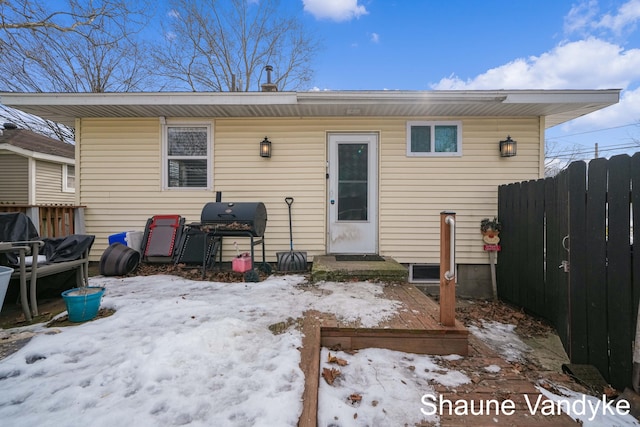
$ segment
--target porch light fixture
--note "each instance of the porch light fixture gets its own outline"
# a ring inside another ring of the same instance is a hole
[[[500,141],[499,145],[500,157],[511,157],[516,156],[517,146],[517,142],[511,139],[511,137],[507,135],[507,139]]]
[[[270,158],[271,156],[271,143],[266,136],[260,143],[260,156],[264,158]]]

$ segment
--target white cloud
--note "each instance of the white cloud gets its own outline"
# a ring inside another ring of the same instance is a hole
[[[373,34],[372,32],[370,38],[371,42],[375,43],[379,43],[379,38],[380,38],[379,34],[374,32]]]
[[[640,19],[640,0],[630,0],[620,6],[615,12],[603,14],[599,19],[597,17],[598,11],[598,2],[594,0],[587,1],[574,5],[565,18],[565,32],[569,34],[590,32],[594,30],[604,30],[609,31],[618,36],[626,30],[633,30]]]
[[[602,110],[597,111],[563,125],[564,131],[575,131],[579,129],[603,129],[635,123],[640,119],[640,88],[637,83],[640,79],[640,49],[625,49],[618,45],[594,38],[562,44],[538,57],[522,58],[489,70],[473,78],[465,80],[453,75],[430,86],[434,89],[478,90],[489,89],[623,89],[619,103]]]
[[[629,0],[611,13],[600,13],[597,0],[589,0],[574,6],[565,17],[564,30],[567,35],[579,34],[582,39],[562,42],[552,49],[537,56],[518,58],[466,80],[454,74],[430,86],[434,89],[617,89],[622,89],[620,103],[577,119],[563,125],[563,131],[576,131],[580,129],[605,129],[637,123],[640,118],[640,48],[624,48],[624,40],[612,41],[608,40],[635,32],[640,16],[640,0]]]
[[[564,31],[567,33],[579,32],[591,27],[598,12],[598,4],[596,0],[591,0],[587,2],[583,2],[573,6],[564,19]]]
[[[607,89],[613,88],[629,89],[640,80],[640,48],[625,49],[622,44],[609,41],[601,34],[599,37],[587,35],[584,39],[573,41],[564,41],[549,51],[537,56],[515,59],[509,63],[498,66],[474,77],[465,80],[454,74],[430,86],[434,89]],[[625,3],[613,14],[598,15],[598,1],[590,0],[574,6],[565,17],[565,31],[569,33],[608,30],[618,33],[625,29],[630,29],[640,18],[640,0],[631,0]],[[629,94],[629,99],[636,99]]]
[[[620,7],[617,15],[605,15],[600,21],[598,25],[600,27],[604,27],[610,29],[616,33],[620,33],[628,26],[635,27],[635,25],[640,18],[640,0],[631,0]]]
[[[517,59],[511,62],[492,69],[471,79],[464,80],[454,75],[443,79],[430,86],[434,89],[594,89],[627,88],[631,83],[640,79],[640,49],[625,50],[622,46],[595,38],[583,40],[561,44],[550,51],[538,56]]]
[[[317,19],[328,19],[339,22],[346,21],[368,14],[368,12],[364,6],[358,4],[358,0],[303,0],[304,8],[305,11],[310,13]]]
[[[640,88],[623,91],[619,103],[576,119],[562,126],[564,131],[573,131],[577,129],[606,129],[618,126],[624,126],[638,122],[638,128],[631,128],[629,131],[630,138],[640,139]]]

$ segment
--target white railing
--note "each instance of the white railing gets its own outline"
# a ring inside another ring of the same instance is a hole
[[[450,215],[445,218],[445,223],[450,226],[451,230],[450,231],[450,251],[449,270],[445,272],[444,276],[446,280],[451,280],[455,279],[455,219],[453,216]]]

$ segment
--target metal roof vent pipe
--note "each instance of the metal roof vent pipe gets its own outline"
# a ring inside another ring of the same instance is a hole
[[[6,123],[0,124],[0,135],[1,137],[4,133],[4,130],[17,129],[18,127],[14,123],[8,122],[4,122]]]
[[[266,65],[264,69],[266,70],[267,76],[267,83],[261,85],[262,91],[265,92],[277,92],[278,90],[276,83],[272,83],[271,76],[271,72],[273,71],[273,67],[270,65]]]

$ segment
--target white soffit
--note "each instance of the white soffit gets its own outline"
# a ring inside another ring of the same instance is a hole
[[[545,117],[546,127],[551,127],[617,103],[621,89],[602,90],[506,90],[484,91],[337,91],[315,92],[277,92],[109,93],[104,94],[84,93],[65,94],[61,93],[0,93],[0,103],[57,122],[74,127],[76,118],[107,117],[131,118],[136,117],[322,117],[471,117]]]

